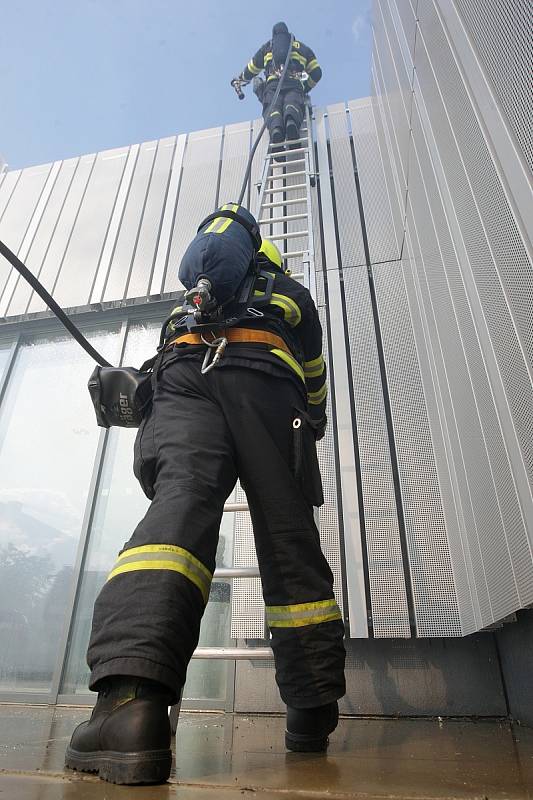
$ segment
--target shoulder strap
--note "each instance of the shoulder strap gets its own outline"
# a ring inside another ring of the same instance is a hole
[[[220,211],[216,211],[205,218],[200,225],[197,232],[200,232],[201,229],[210,222],[218,218],[225,217],[236,221],[244,227],[249,233],[254,243],[254,247],[258,250],[261,248],[262,240],[257,223],[253,224],[240,215],[236,212],[229,210],[222,210]]]

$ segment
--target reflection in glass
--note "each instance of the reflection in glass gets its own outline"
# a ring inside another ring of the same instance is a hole
[[[48,691],[56,664],[58,644],[65,620],[66,605],[72,586],[73,569],[99,434],[86,385],[93,363],[72,338],[61,335],[40,338],[19,348],[0,412],[0,686],[2,690]],[[118,355],[118,334],[114,330],[90,337],[95,347],[111,361]]]
[[[133,447],[136,430],[113,428],[109,433],[101,476],[97,490],[94,512],[73,624],[63,685],[59,691],[63,694],[88,694],[89,672],[86,662],[86,652],[90,634],[94,602],[119,552],[146,511],[149,504],[133,474]],[[205,646],[223,645],[229,643],[230,586],[226,582],[213,582],[210,600],[203,619],[200,643]],[[185,698],[225,699],[227,663],[220,661],[202,661],[191,662],[184,694]],[[159,323],[134,326],[129,332],[124,363],[139,364],[154,351],[159,332]],[[217,566],[231,566],[233,557],[233,515],[224,515],[217,555]]]
[[[0,382],[2,378],[9,359],[10,354],[11,350],[11,342],[0,342]]]

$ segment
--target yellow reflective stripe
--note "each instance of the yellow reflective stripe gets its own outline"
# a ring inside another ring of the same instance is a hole
[[[205,234],[213,231],[214,227],[217,225],[220,218],[215,218],[204,232]]]
[[[297,52],[293,51],[291,51],[291,59],[295,60],[299,63],[305,68],[307,61],[307,60],[304,56]]]
[[[123,552],[118,558],[116,564],[106,580],[114,578],[118,575],[137,570],[164,569],[178,572],[186,577],[199,588],[206,603],[208,598],[213,574],[191,553],[185,549],[177,546],[164,544],[157,544],[131,548]]]
[[[204,234],[211,233],[209,232],[221,233],[225,231],[233,221],[232,219],[223,217],[216,217],[204,232]],[[230,210],[230,209],[236,213],[239,207],[238,204],[226,204],[220,208],[223,210]]]
[[[115,568],[109,575],[107,579],[108,581],[121,574],[135,571],[156,570],[167,570],[177,572],[190,580],[200,591],[206,604],[209,596],[209,586],[195,573],[184,565],[177,562],[160,560],[142,561],[124,564]]]
[[[273,348],[270,352],[282,359],[287,365],[293,369],[303,382],[305,382],[304,374],[301,365],[297,362],[295,358],[281,349]]]
[[[228,218],[222,218],[222,221],[219,227],[215,232],[218,234],[224,232],[229,226],[233,221],[232,219]],[[236,213],[238,209],[238,204],[231,205],[231,210]],[[227,206],[223,206],[223,210],[228,210]]]
[[[256,67],[254,62],[252,58],[248,63],[247,68],[252,74],[256,75],[260,73],[261,72],[261,68]]]
[[[278,79],[278,75],[277,74],[273,74],[267,77],[267,82],[271,80],[276,80]]]
[[[210,580],[212,579],[212,574],[207,567],[189,551],[181,547],[168,544],[154,544],[152,545],[147,545],[131,548],[124,551],[118,556],[117,563],[133,556],[152,553],[164,553],[179,555],[185,558],[193,564]]]
[[[294,605],[280,606],[267,606],[266,610],[267,622],[270,627],[300,627],[313,624],[318,624],[329,621],[342,619],[341,613],[335,599],[331,599],[314,603],[306,603]]]
[[[277,110],[272,112],[271,111],[270,116],[281,115],[281,112]]]
[[[313,58],[312,60],[307,63],[306,68],[307,71],[310,72],[319,67],[319,63],[317,59]]]
[[[297,326],[301,320],[301,312],[296,302],[287,296],[275,293],[272,293],[272,297],[269,304],[276,305],[282,309],[284,313],[284,317],[286,322],[293,327]],[[262,296],[266,293],[257,289],[253,291],[255,296]]]
[[[276,293],[272,293],[272,297],[270,304],[276,305],[282,308],[284,312],[285,321],[293,327],[297,326],[301,321],[301,312],[296,302],[290,297]]]
[[[310,89],[314,88],[315,85],[316,87],[317,82],[313,80],[310,76],[308,76],[307,81],[307,83]]]
[[[308,392],[307,394],[308,402],[312,405],[318,405],[326,398],[327,394],[327,383],[324,384],[319,391],[313,392]]]
[[[322,354],[319,357],[310,361],[304,362],[304,372],[306,378],[314,378],[318,377],[323,373],[325,365],[324,360]]]
[[[270,50],[270,52],[267,52],[264,57],[264,63],[265,65],[270,61],[273,59],[273,54]]]

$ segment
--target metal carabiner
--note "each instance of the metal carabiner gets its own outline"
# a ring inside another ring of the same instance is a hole
[[[211,342],[207,341],[202,334],[201,338],[203,342],[208,348],[205,354],[201,370],[201,374],[205,374],[215,367],[218,363],[223,355],[228,342],[227,338],[223,336],[216,338]],[[211,361],[212,350],[216,350],[215,351]]]

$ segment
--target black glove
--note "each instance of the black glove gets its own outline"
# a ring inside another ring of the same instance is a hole
[[[324,437],[327,424],[327,418],[325,414],[324,416],[319,419],[313,419],[313,424],[312,426],[314,430],[315,434],[315,441],[320,441]]]

